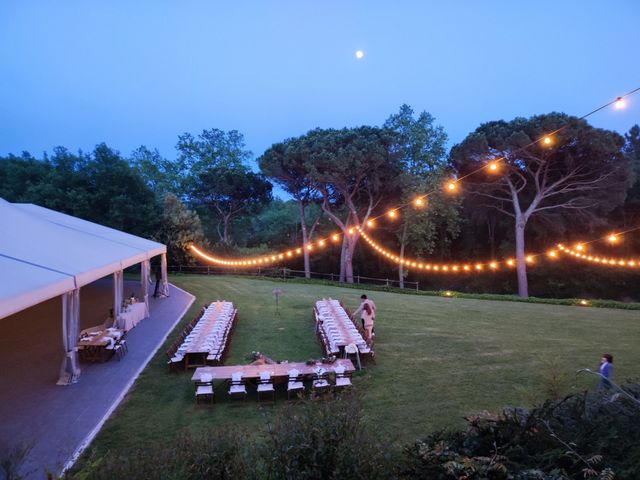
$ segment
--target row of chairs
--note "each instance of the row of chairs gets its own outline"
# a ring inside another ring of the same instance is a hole
[[[314,372],[309,385],[314,396],[351,387],[352,385],[350,373],[345,371],[345,367],[340,365],[334,369],[335,373],[335,378],[332,384],[327,370],[320,368]],[[287,386],[287,399],[297,398],[303,395],[306,389],[305,382],[307,378],[296,369],[288,371]],[[203,375],[200,380],[195,383],[195,393],[196,403],[202,401],[213,403],[215,399],[215,392],[213,384],[213,377],[209,375]],[[259,401],[268,400],[275,402],[276,394],[275,385],[269,372],[261,372],[256,388],[257,395]],[[242,372],[234,372],[228,386],[228,394],[231,399],[237,399],[246,400],[248,394],[246,381],[243,377]]]
[[[128,352],[128,348],[126,340],[127,331],[123,331],[122,335],[117,339],[113,339],[110,343],[105,346],[86,346],[78,349],[80,360],[90,362],[103,362],[108,360],[115,356],[120,361]]]
[[[114,341],[114,343],[106,346],[105,349],[108,352],[112,351],[114,356],[120,361],[128,352],[128,348],[127,344],[126,339],[128,333],[125,329],[120,337]]]
[[[342,358],[349,359],[356,362],[354,363],[359,371],[362,367],[360,351],[357,345],[353,344],[345,345],[342,351]],[[318,340],[322,348],[324,353],[327,357],[340,354],[340,350],[335,351],[331,347],[330,342],[323,328],[316,328],[317,332]],[[373,351],[369,346],[362,358],[366,358],[373,359]]]
[[[184,356],[178,353],[178,349],[182,346],[188,336],[205,313],[207,307],[206,305],[201,308],[198,315],[187,324],[179,336],[172,344],[166,352],[168,360],[167,364],[170,369],[184,369]],[[227,347],[236,322],[232,320],[225,328],[222,341],[221,341],[218,349],[209,353],[206,358],[207,364],[214,365],[218,365],[222,364],[227,353]]]

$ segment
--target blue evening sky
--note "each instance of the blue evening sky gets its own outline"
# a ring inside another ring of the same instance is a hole
[[[140,144],[158,148],[163,155],[173,159],[178,134],[212,128],[239,130],[256,157],[274,142],[320,127],[379,125],[403,103],[431,112],[455,143],[485,121],[557,111],[580,115],[640,85],[640,0],[505,1],[204,1],[0,1],[0,155],[27,150],[38,156],[57,145],[86,150],[103,141],[127,155]],[[624,132],[640,120],[640,93],[631,98],[625,111],[605,110],[589,120],[595,125]],[[355,59],[356,49],[365,51],[364,60]]]

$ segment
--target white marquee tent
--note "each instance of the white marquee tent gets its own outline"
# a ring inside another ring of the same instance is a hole
[[[114,280],[114,315],[117,322],[123,295],[123,269],[141,263],[143,295],[148,315],[148,284],[151,258],[161,254],[161,294],[168,295],[168,284],[166,270],[166,249],[165,245],[31,204],[12,204],[0,198],[0,319],[57,296],[62,296],[62,322],[65,356],[61,369],[59,384],[75,383],[81,373],[78,365],[76,343],[79,331],[79,291],[81,287],[112,273]]]

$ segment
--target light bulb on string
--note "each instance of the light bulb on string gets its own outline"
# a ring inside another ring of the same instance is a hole
[[[575,250],[580,252],[584,251],[585,248],[583,244],[581,243],[579,243],[575,245]]]
[[[393,219],[397,217],[397,212],[394,210],[389,210],[387,214],[389,218]]]
[[[622,109],[626,107],[626,102],[624,98],[622,97],[617,97],[616,101],[614,103],[615,108],[618,109]]]
[[[419,197],[415,199],[413,203],[416,208],[420,208],[424,206],[425,204],[425,200],[421,197]]]
[[[455,192],[457,189],[458,188],[456,182],[454,181],[452,181],[448,183],[446,187],[449,192]]]
[[[335,235],[331,235],[333,236],[331,237],[334,242],[340,241],[339,240],[339,235],[337,234],[333,234]]]
[[[543,138],[543,143],[548,146],[552,144],[552,140],[551,136],[548,135]]]
[[[499,169],[499,162],[496,160],[492,160],[494,161],[490,161],[487,165],[488,170],[492,173],[497,173]]]
[[[617,235],[614,232],[607,237],[608,242],[611,244],[615,244],[617,243],[619,239]]]
[[[375,226],[375,222],[372,218],[371,220],[368,220],[366,224],[368,228],[374,228]]]

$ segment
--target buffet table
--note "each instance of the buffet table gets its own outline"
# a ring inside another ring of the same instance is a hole
[[[126,310],[119,315],[118,327],[126,331],[130,330],[138,324],[141,320],[145,318],[145,305],[142,301],[128,306]]]

